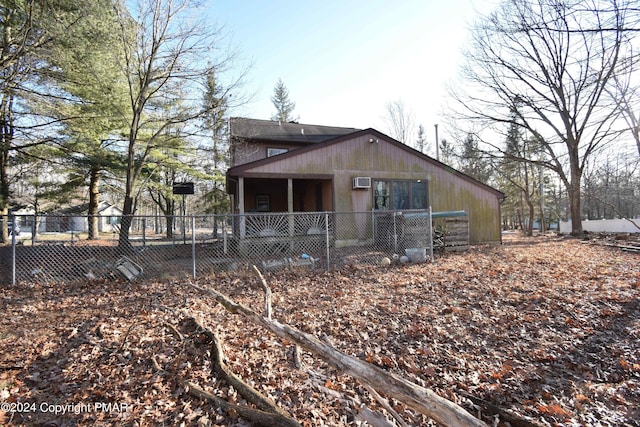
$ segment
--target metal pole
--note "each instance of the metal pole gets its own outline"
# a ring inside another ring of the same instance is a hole
[[[222,217],[224,218],[222,225],[223,241],[223,253],[226,255],[228,252],[228,248],[226,228],[227,224],[227,216]]]
[[[172,234],[171,232],[172,237],[172,241],[174,248],[176,245],[176,237],[177,227],[175,223],[176,219],[175,215],[171,215],[172,221],[171,219],[171,224]]]
[[[330,269],[330,248],[329,227],[329,216],[327,212],[325,212],[325,228],[326,248],[327,270],[328,272]]]
[[[195,216],[192,215],[191,220],[192,242],[192,276],[195,280],[196,276],[196,248],[195,227]]]
[[[394,247],[394,253],[398,253],[398,244],[397,225],[396,221],[397,217],[397,212],[393,212],[393,217],[392,215],[393,223],[393,235],[394,243],[393,241]]]
[[[16,226],[15,215],[12,220],[12,273],[11,284],[13,287],[16,283]]]
[[[185,193],[182,196],[182,224],[183,240],[183,244],[186,244],[186,226],[185,222],[186,218],[185,219],[186,213]]]
[[[433,231],[432,214],[432,210],[430,205],[428,208],[428,228],[429,235],[428,239],[429,245],[429,253],[430,263],[434,263],[433,241]]]
[[[146,218],[143,218],[142,221],[142,233],[143,247],[146,247]]]
[[[438,124],[436,124],[434,125],[435,129],[435,133],[436,151],[436,160],[440,161],[439,154],[439,147],[438,128]]]

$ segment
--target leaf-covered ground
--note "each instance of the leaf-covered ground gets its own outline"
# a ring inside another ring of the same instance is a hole
[[[640,425],[640,255],[566,239],[538,238],[510,242],[500,247],[474,246],[468,253],[441,257],[435,264],[350,267],[338,272],[283,271],[266,277],[274,293],[274,317],[332,343],[337,349],[399,374],[459,404],[491,424],[500,422],[465,396],[471,395],[542,425]],[[293,345],[225,310],[189,285],[189,278],[168,282],[92,282],[69,284],[45,284],[0,288],[0,425],[86,426],[101,425],[149,426],[153,425],[242,426],[244,421],[186,393],[183,383],[186,379],[229,401],[242,404],[242,396],[212,375],[208,342],[189,319],[195,317],[222,338],[229,368],[307,426],[365,425],[362,407],[389,416],[362,385],[305,351],[301,368],[294,366]],[[211,287],[262,313],[263,295],[257,276],[247,275],[222,275],[197,279],[198,285]],[[430,421],[391,399],[391,404],[409,425],[430,425]]]

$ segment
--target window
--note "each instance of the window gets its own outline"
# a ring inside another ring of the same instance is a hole
[[[375,210],[388,210],[425,209],[429,206],[427,180],[374,180],[374,194],[373,192],[374,201],[373,205]]]
[[[265,194],[258,194],[260,195],[256,195],[256,211],[261,212],[268,212],[271,210],[270,205],[270,196]]]
[[[411,182],[411,209],[427,209],[429,205],[428,198],[427,181],[425,180],[423,181],[415,181]]]
[[[288,152],[288,149],[284,148],[278,148],[270,147],[272,148],[267,148],[267,157],[271,157],[274,156]]]
[[[394,210],[411,209],[410,205],[409,190],[409,181],[392,181],[392,200],[393,204],[392,205]]]
[[[390,195],[390,181],[374,181],[374,210],[385,210],[389,209]]]

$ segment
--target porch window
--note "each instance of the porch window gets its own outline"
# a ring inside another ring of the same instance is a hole
[[[427,180],[374,180],[373,184],[374,190],[373,196],[374,200],[374,210],[388,210],[425,209],[429,206],[428,199]]]
[[[256,211],[261,212],[267,212],[271,211],[270,198],[270,196],[265,194],[258,194],[260,195],[256,195]]]

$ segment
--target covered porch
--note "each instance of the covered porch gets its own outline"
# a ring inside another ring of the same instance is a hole
[[[277,212],[313,212],[330,211],[334,210],[333,175],[316,175],[300,177],[265,177],[261,176],[249,177],[242,176],[227,178],[227,191],[232,197],[235,214],[240,214],[260,212],[264,213]]]
[[[332,228],[330,224],[331,220],[327,213],[333,210],[333,177],[329,175],[322,176],[287,177],[241,176],[227,179],[227,190],[232,198],[235,213],[238,219],[234,225],[234,234],[238,240],[238,248],[241,253],[301,253],[307,251],[316,252],[320,247],[327,249],[327,232]]]

